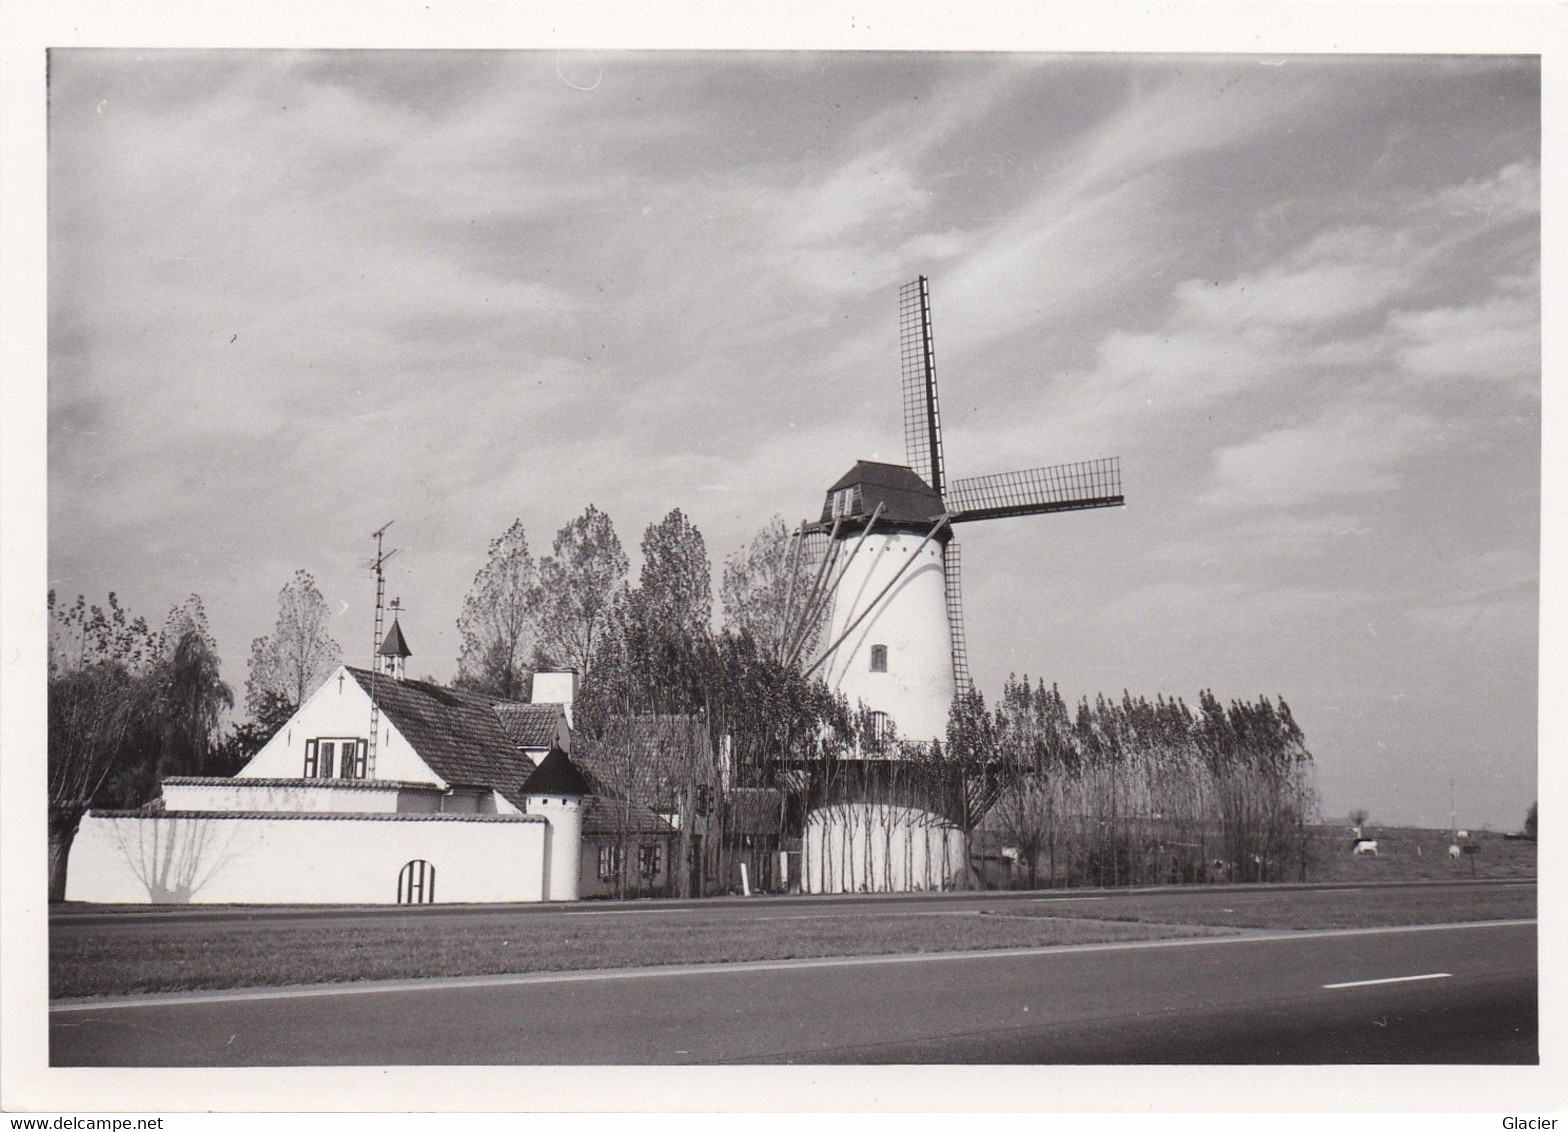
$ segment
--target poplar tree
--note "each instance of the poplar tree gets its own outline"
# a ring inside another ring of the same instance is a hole
[[[246,689],[246,709],[252,718],[266,727],[270,736],[323,683],[340,662],[341,648],[330,634],[330,611],[311,574],[300,568],[278,595],[278,613],[273,634],[253,640]]]
[[[624,599],[625,581],[629,564],[609,516],[590,504],[584,513],[561,528],[553,541],[553,554],[540,563],[539,619],[538,628],[541,657],[554,665],[574,667],[586,678],[593,666],[597,648],[612,620],[617,604]]]
[[[525,700],[529,697],[540,600],[539,571],[529,549],[525,530],[519,518],[501,535],[491,541],[486,562],[474,578],[456,625],[462,641],[455,687],[512,700]]]

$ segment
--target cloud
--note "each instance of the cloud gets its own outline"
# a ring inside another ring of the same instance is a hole
[[[1406,461],[1441,439],[1441,427],[1430,416],[1392,405],[1337,406],[1300,425],[1271,430],[1242,444],[1221,450],[1215,455],[1213,485],[1199,501],[1215,510],[1264,507],[1281,511],[1342,496],[1391,491],[1400,486]]]
[[[1541,369],[1541,309],[1533,281],[1504,280],[1493,294],[1470,306],[1393,312],[1387,326],[1394,339],[1393,351],[1401,370],[1418,379],[1460,378],[1505,384],[1528,396],[1539,396]]]

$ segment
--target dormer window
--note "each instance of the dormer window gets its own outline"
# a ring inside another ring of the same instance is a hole
[[[835,519],[845,518],[857,514],[861,511],[861,490],[859,485],[853,485],[833,491],[831,499],[831,516]]]
[[[882,644],[873,644],[870,650],[870,671],[885,673],[888,669],[888,653],[887,646]]]

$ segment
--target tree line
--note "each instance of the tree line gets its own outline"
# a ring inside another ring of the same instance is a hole
[[[1057,687],[1010,677],[995,710],[987,715],[977,693],[953,715],[966,718],[970,741],[988,752],[1001,777],[992,821],[1016,854],[1021,882],[1028,886],[1186,883],[1210,880],[1277,881],[1306,879],[1309,862],[1309,827],[1317,819],[1312,760],[1303,734],[1284,699],[1233,700],[1223,705],[1208,689],[1200,692],[1196,709],[1179,698],[1099,697],[1069,705]]]

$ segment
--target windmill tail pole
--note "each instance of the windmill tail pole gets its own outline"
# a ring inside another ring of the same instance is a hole
[[[820,657],[803,674],[808,677],[816,671],[877,607],[915,562],[924,548],[949,522],[949,517],[944,514],[926,535],[915,551],[866,607],[824,651]]]
[[[806,620],[807,609],[813,604],[838,546],[837,536],[842,524],[842,517],[835,519],[828,536],[828,544],[814,574],[811,584],[803,598],[800,612],[802,626],[810,623]],[[787,622],[781,645],[781,660],[785,663],[791,662],[799,650],[795,645],[797,636],[804,636],[807,631]]]
[[[797,573],[800,568],[800,558],[805,538],[806,524],[803,520],[795,534],[786,565],[786,583],[787,587],[782,622],[783,630],[779,636],[776,659],[782,662],[793,615]]]
[[[829,570],[830,579],[824,579],[824,584],[814,597],[813,606],[800,627],[800,632],[788,660],[793,663],[804,649],[809,638],[812,626],[822,614],[827,604],[847,573],[850,565],[885,509],[885,503],[879,501],[865,527],[856,541],[853,550],[844,557],[835,578]]]

